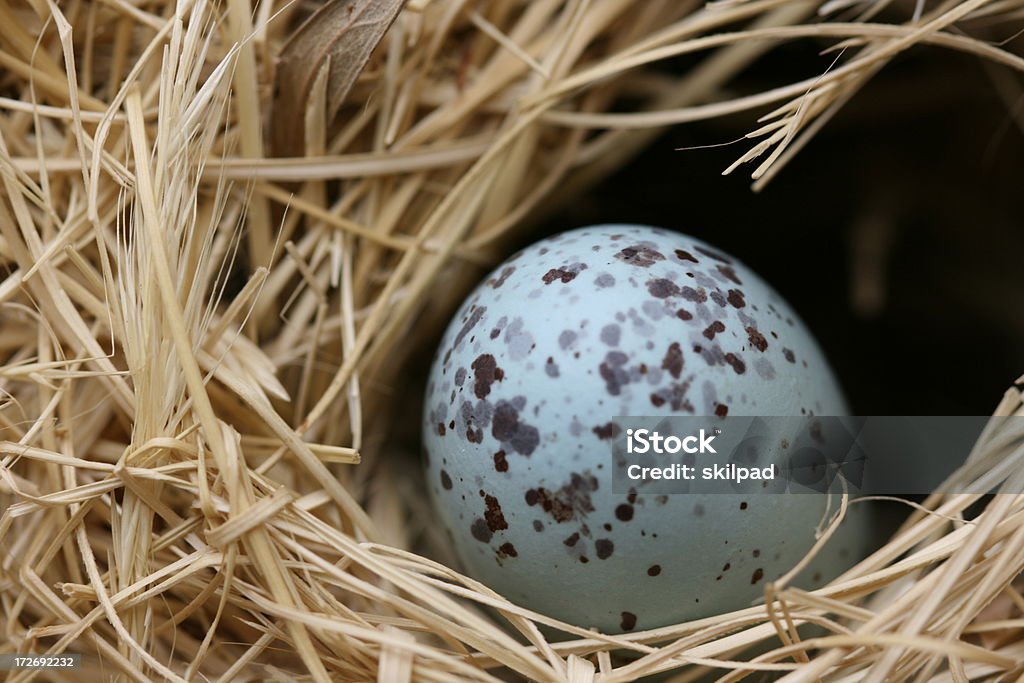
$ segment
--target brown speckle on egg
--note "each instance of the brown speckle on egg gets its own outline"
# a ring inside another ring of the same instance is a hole
[[[514,404],[503,400],[497,403],[494,409],[492,425],[492,436],[502,443],[506,443],[519,454],[530,456],[539,443],[539,433],[536,428],[520,420],[519,413]]]
[[[636,615],[628,611],[621,611],[620,628],[625,631],[631,631],[636,627],[637,619]]]
[[[485,513],[485,520],[490,531],[494,532],[507,529],[508,525],[501,508],[501,506],[496,497],[489,495],[484,495],[486,508]]]
[[[698,263],[698,261],[690,252],[680,249],[675,249],[674,252],[677,258],[683,261],[689,261],[694,263]]]
[[[745,328],[748,335],[748,340],[751,345],[759,351],[763,352],[767,349],[768,345],[767,341],[764,335],[759,332],[755,327],[749,326]]]
[[[530,489],[526,492],[526,502],[528,506],[540,505],[541,509],[550,515],[554,521],[561,523],[586,515],[594,510],[591,494],[599,489],[598,479],[592,475],[586,474],[572,473],[568,482],[559,489],[554,491],[541,487]]]
[[[494,289],[500,288],[505,282],[515,271],[516,267],[514,266],[508,266],[503,268],[500,275],[496,278],[492,278],[486,282]]]
[[[742,374],[746,371],[746,366],[742,359],[737,354],[731,353],[726,353],[724,359],[733,369],[738,374]]]
[[[613,347],[618,346],[621,338],[621,329],[619,325],[613,323],[605,326],[601,329],[600,336],[601,341],[608,346]]]
[[[614,396],[620,393],[622,386],[629,383],[629,375],[624,367],[628,360],[628,356],[622,352],[616,351],[611,351],[606,355],[604,360],[599,366],[600,375],[605,381],[606,391],[610,394]]]
[[[482,399],[491,393],[491,386],[494,382],[504,380],[504,371],[497,364],[495,358],[492,354],[482,354],[473,361],[471,367],[475,372],[474,392],[477,398]]]
[[[449,352],[459,347],[464,339],[483,317],[486,312],[487,308],[482,306],[474,307],[467,319],[456,335]]]
[[[499,450],[493,455],[494,467],[497,472],[506,472],[510,469],[507,460],[505,450]]]
[[[725,329],[725,325],[720,321],[716,320],[705,329],[702,334],[709,340],[714,340],[716,334],[723,332]]]
[[[681,290],[675,283],[668,279],[664,278],[659,278],[648,281],[647,288],[650,295],[656,298],[661,299],[679,295]]]
[[[727,300],[734,308],[742,308],[746,306],[746,303],[742,292],[735,289],[730,289],[728,292]]]
[[[621,521],[627,522],[633,519],[634,515],[634,508],[632,504],[624,503],[617,506],[615,510],[615,517]]]
[[[475,519],[470,528],[472,537],[483,543],[489,543],[494,534],[489,528],[487,522],[482,518]]]
[[[703,287],[694,288],[689,286],[684,286],[679,290],[679,294],[686,300],[692,302],[700,304],[706,302],[708,297],[706,291]]]
[[[648,267],[659,261],[663,261],[665,257],[659,252],[644,245],[636,245],[624,248],[615,255],[616,258],[630,265],[641,267]]]
[[[662,360],[661,368],[668,371],[676,380],[680,377],[684,364],[683,356],[679,342],[672,342],[669,346]]]
[[[587,268],[586,264],[577,263],[570,266],[559,268],[551,268],[542,278],[544,285],[549,285],[557,280],[563,283],[570,283],[583,270]]]
[[[718,272],[722,274],[725,278],[737,285],[743,285],[742,281],[738,278],[735,271],[731,266],[719,265],[717,268]]]

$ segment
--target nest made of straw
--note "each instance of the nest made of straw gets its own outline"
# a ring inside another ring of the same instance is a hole
[[[397,422],[416,421],[417,399],[400,372],[403,361],[446,319],[477,272],[502,254],[504,240],[557,203],[619,166],[665,125],[749,111],[753,178],[764,184],[886,63],[914,45],[963,51],[1019,71],[1024,59],[983,37],[1021,17],[1024,3],[1005,0],[918,2],[531,0],[341,0],[317,8],[284,0],[164,1],[0,0],[0,511],[0,652],[85,654],[82,670],[42,674],[54,680],[465,680],[624,681],[671,669],[684,681],[710,672],[735,680],[759,671],[787,674],[786,680],[999,679],[1021,673],[1024,600],[1012,584],[1024,567],[1024,497],[1000,494],[969,520],[963,514],[978,496],[935,495],[881,551],[822,590],[809,594],[775,582],[765,605],[654,631],[615,636],[586,632],[519,608],[448,567],[410,551],[434,533],[415,486],[386,445]],[[835,48],[803,81],[752,94],[729,93],[731,79],[781,42],[811,39]],[[961,476],[1020,489],[1020,433],[1005,426],[979,447]],[[695,60],[684,73],[655,72],[647,67],[680,54]],[[1012,388],[996,412],[1022,413],[1021,394]],[[549,643],[537,625],[563,631],[568,639]],[[825,635],[808,638],[795,626],[816,623]]]

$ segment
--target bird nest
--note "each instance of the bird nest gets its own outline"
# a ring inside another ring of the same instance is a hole
[[[822,589],[807,593],[781,580],[767,583],[764,604],[692,622],[618,636],[586,631],[513,604],[450,566],[401,431],[420,417],[414,370],[470,285],[539,219],[621,166],[666,126],[736,114],[747,117],[751,131],[735,163],[763,186],[885,65],[913,46],[964,52],[1020,71],[1024,60],[984,33],[1018,20],[1022,4],[989,0],[932,2],[751,0],[630,2],[626,0],[330,0],[317,8],[297,1],[0,2],[0,512],[0,653],[81,653],[77,672],[19,670],[8,679],[229,680],[450,680],[627,681],[666,671],[680,680],[776,675],[788,680],[1007,680],[1022,673],[1024,600],[1014,583],[1024,567],[1024,507],[1019,460],[1024,432],[1009,422],[981,443],[957,478],[968,484],[999,464],[1004,495],[937,494],[924,501],[884,547]],[[817,40],[826,51],[806,76],[751,93],[732,90],[733,80],[783,43]],[[998,403],[997,415],[1024,413],[1015,387]]]

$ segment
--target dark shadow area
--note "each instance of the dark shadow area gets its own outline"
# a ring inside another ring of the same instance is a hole
[[[1020,226],[1019,185],[1024,173],[1024,138],[984,67],[977,60],[918,50],[882,72],[759,194],[750,189],[751,163],[725,178],[719,174],[755,142],[748,140],[716,148],[694,148],[738,139],[757,126],[757,113],[675,127],[629,164],[554,215],[523,241],[586,224],[624,222],[670,227],[706,240],[747,262],[792,303],[818,337],[858,414],[987,414],[1024,368],[1024,324],[1019,313],[1023,289],[1019,272],[1024,236]],[[737,90],[753,92],[778,83],[778,76],[821,61],[812,46],[784,50],[738,81]]]

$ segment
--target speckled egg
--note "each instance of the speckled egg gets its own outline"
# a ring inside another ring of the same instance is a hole
[[[508,259],[468,297],[445,333],[429,377],[423,427],[429,488],[439,517],[466,572],[518,604],[567,622],[611,632],[647,629],[745,607],[763,595],[765,581],[788,571],[812,545],[829,501],[821,495],[672,494],[612,493],[610,447],[613,416],[702,415],[846,415],[846,402],[820,349],[792,309],[770,286],[736,259],[692,237],[666,230],[630,225],[604,225],[579,229],[542,240]],[[854,519],[806,575],[802,585],[814,587],[837,573],[861,554],[866,534]]]

